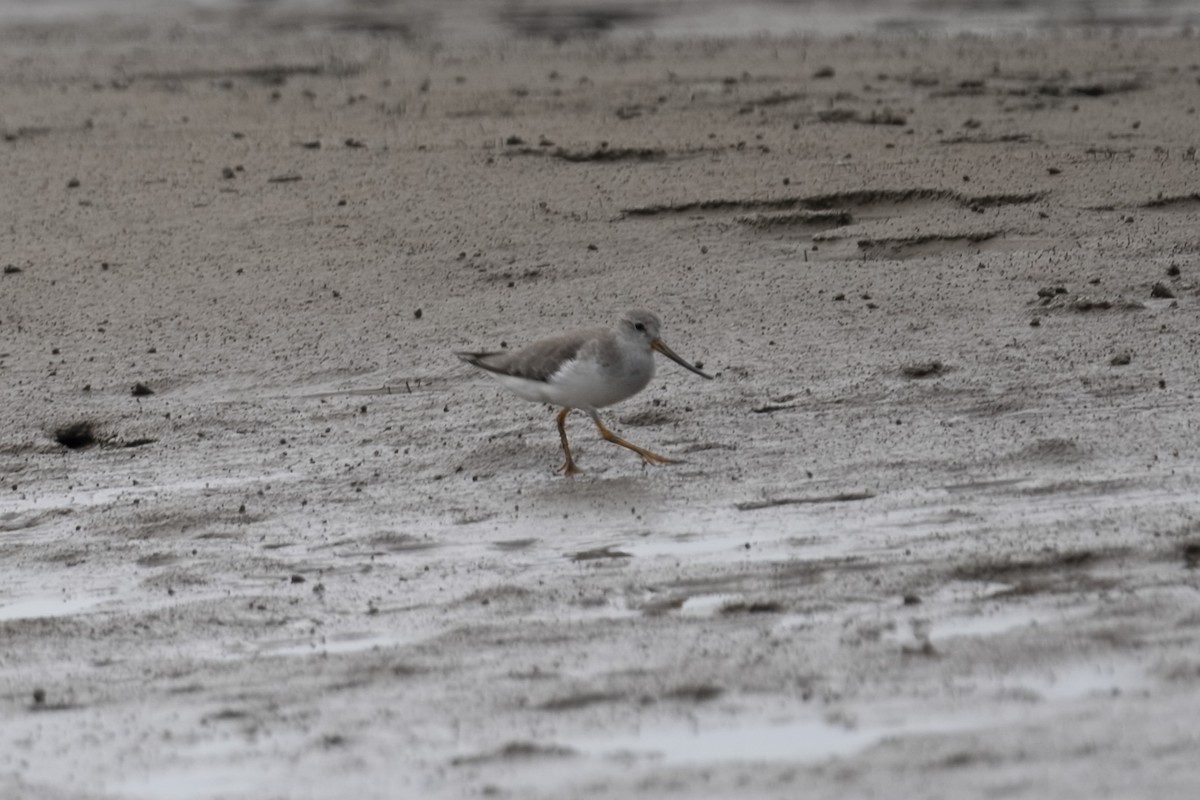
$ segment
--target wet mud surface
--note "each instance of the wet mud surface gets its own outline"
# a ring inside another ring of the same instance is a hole
[[[206,19],[194,26],[125,24],[4,30],[0,263],[0,428],[0,795],[20,798],[501,797],[1194,796],[1200,708],[1200,471],[1196,443],[1200,60],[1191,36],[1085,32],[987,38],[614,39],[578,33],[584,15],[552,36],[539,29],[478,45],[438,40],[415,20],[367,26]],[[603,416],[616,433],[685,463],[655,468],[602,441],[582,414],[567,421],[582,476],[563,478],[552,410],[520,401],[454,359],[451,350],[512,348],[570,327],[606,324],[636,305],[658,312],[671,347],[717,377],[704,382],[665,361],[649,389]]]

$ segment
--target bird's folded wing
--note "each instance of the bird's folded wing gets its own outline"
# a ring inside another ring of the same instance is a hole
[[[469,364],[493,373],[542,382],[546,382],[569,362],[577,358],[581,349],[590,339],[586,334],[576,334],[547,339],[515,352],[455,352],[458,357]]]

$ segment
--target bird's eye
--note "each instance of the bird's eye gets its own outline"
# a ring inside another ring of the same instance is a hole
[[[635,329],[640,332],[644,332],[646,328],[644,324],[639,322],[634,325]]]

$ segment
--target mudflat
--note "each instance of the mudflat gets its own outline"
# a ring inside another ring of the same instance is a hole
[[[788,797],[1189,797],[1200,781],[1200,511],[1197,413],[1200,247],[1200,57],[1191,34],[1064,30],[1034,35],[677,38],[596,34],[581,17],[453,37],[422,25],[211,13],[187,18],[11,26],[0,31],[0,785],[4,798]],[[604,414],[619,435],[684,463],[653,468],[599,438],[582,413],[568,421],[581,476],[563,477],[553,409],[523,402],[454,358],[451,351],[514,348],[569,328],[611,324],[637,306],[659,314],[670,347],[717,378],[705,382],[664,360],[649,389]]]

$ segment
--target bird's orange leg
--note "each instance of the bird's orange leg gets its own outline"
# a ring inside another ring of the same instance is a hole
[[[673,464],[678,462],[660,455],[636,445],[618,436],[605,427],[597,414],[592,414],[592,418],[596,425],[603,439],[631,450],[639,455],[645,464]]]
[[[572,408],[564,407],[557,416],[557,424],[560,435],[561,442],[565,457],[565,462],[560,469],[568,478],[582,471],[575,466],[569,446],[565,428],[565,420]]]

